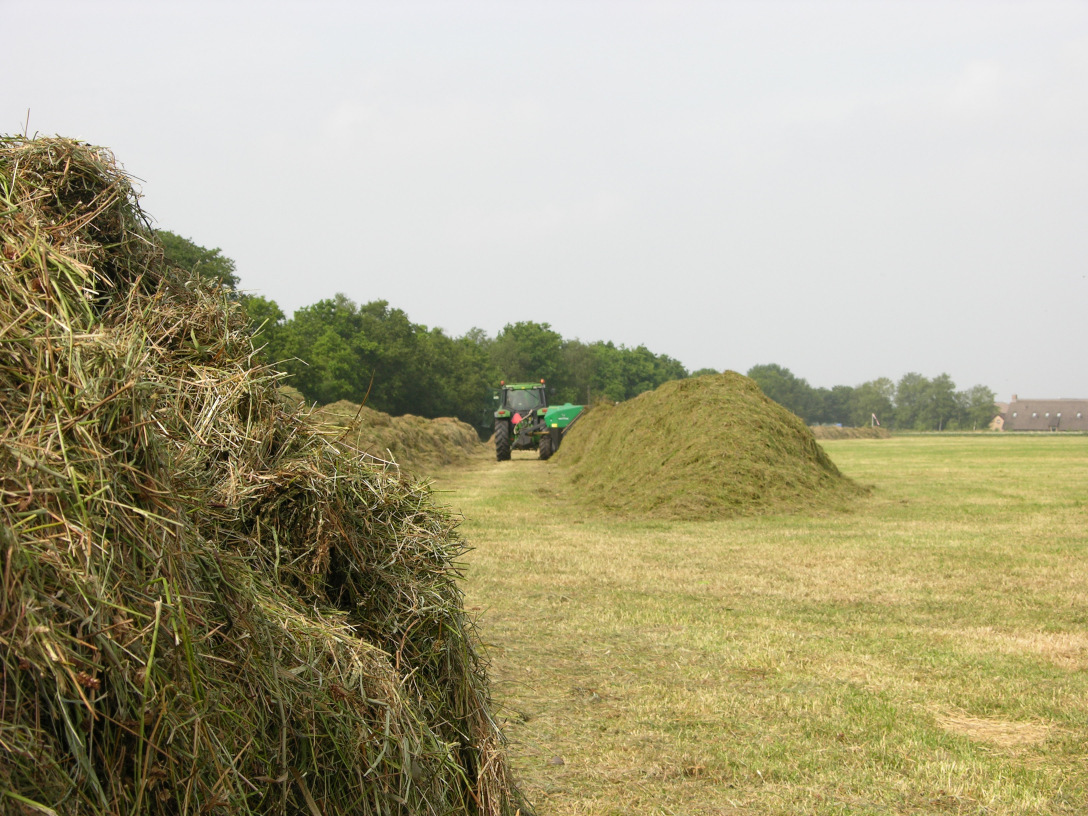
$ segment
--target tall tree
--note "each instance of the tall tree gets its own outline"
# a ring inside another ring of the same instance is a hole
[[[798,416],[807,419],[812,399],[812,389],[806,381],[795,376],[788,368],[775,364],[760,364],[749,369],[747,376],[755,381],[766,396],[788,409]]]
[[[483,432],[490,433],[493,425],[493,407],[491,395],[501,376],[491,360],[490,349],[493,341],[481,328],[473,328],[454,341],[456,363],[454,367],[453,406],[447,414],[438,414],[455,416],[475,426]]]
[[[357,305],[341,293],[297,310],[283,328],[283,367],[292,377],[290,383],[297,388],[310,400],[323,404],[343,399],[360,401],[366,393],[372,367],[371,362],[378,352],[377,346],[365,337]]]
[[[849,425],[851,420],[850,416],[854,390],[851,386],[836,385],[832,389],[824,388],[811,388],[809,392],[807,409],[804,418],[809,425],[822,424],[834,424]]]
[[[688,378],[689,373],[681,362],[665,354],[657,355],[650,353],[654,363],[653,388],[659,387],[663,382]]]
[[[924,421],[923,412],[929,390],[929,380],[917,372],[909,372],[902,377],[897,384],[895,398],[896,420],[896,428],[905,429],[917,429],[920,423]]]
[[[437,389],[433,381],[436,373],[424,354],[426,347],[420,342],[427,332],[426,328],[412,323],[403,310],[391,307],[385,300],[370,302],[359,308],[360,330],[368,352],[360,354],[360,365],[372,384],[368,384],[373,407],[394,414],[423,414],[435,409],[427,407]]]
[[[556,391],[554,401],[590,404],[593,398],[593,392],[597,377],[597,357],[592,346],[577,339],[564,341],[561,350],[562,366],[565,372],[565,388]]]
[[[832,424],[850,425],[852,405],[854,400],[854,388],[846,385],[836,385],[831,388],[825,399],[825,421]]]
[[[958,405],[955,393],[955,384],[947,373],[943,373],[927,383],[923,396],[923,401],[915,422],[915,427],[920,430],[943,430],[956,420],[958,412]]]
[[[502,377],[507,381],[535,381],[543,378],[555,388],[562,388],[561,362],[562,338],[549,324],[530,321],[524,321],[512,324],[507,324],[498,335],[491,347],[492,362],[501,372]]]
[[[850,410],[850,424],[856,427],[870,426],[875,416],[877,422],[884,426],[895,427],[897,421],[894,402],[897,387],[889,378],[880,378],[854,387]]]
[[[263,348],[262,358],[269,362],[276,363],[283,359],[283,336],[285,315],[276,302],[265,297],[252,295],[242,295],[239,299],[249,319],[254,335],[255,344]]]
[[[973,430],[986,428],[996,415],[995,394],[989,387],[977,385],[965,391],[958,392],[956,397],[959,408],[959,422],[961,428]]]
[[[619,402],[627,398],[627,386],[625,381],[622,358],[624,352],[612,342],[596,342],[591,346],[595,360],[595,374],[592,391],[595,397],[601,397],[614,402]]]
[[[236,276],[236,265],[234,260],[222,254],[221,248],[207,249],[188,239],[167,230],[156,230],[155,235],[163,249],[167,262],[192,274],[196,274],[205,279],[217,282],[231,289],[236,289],[240,279]]]

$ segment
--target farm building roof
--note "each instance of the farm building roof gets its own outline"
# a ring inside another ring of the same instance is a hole
[[[1042,400],[1013,398],[1004,415],[1004,429],[1022,431],[1088,431],[1088,399],[1058,399]]]

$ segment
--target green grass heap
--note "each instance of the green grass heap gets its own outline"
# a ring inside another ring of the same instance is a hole
[[[675,519],[706,519],[758,514],[810,512],[845,506],[861,490],[835,467],[801,419],[764,396],[754,381],[733,371],[722,374],[672,381],[624,403],[595,407],[582,418],[561,445],[556,461],[569,469],[578,499],[596,508],[628,515]]]
[[[428,474],[441,467],[464,463],[485,453],[487,449],[472,426],[454,418],[441,418],[429,419],[412,415],[394,417],[379,411],[344,400],[316,409],[313,417],[354,448],[378,459],[394,462],[415,474]]]
[[[257,365],[246,319],[222,292],[166,268],[127,178],[107,151],[63,139],[0,138],[0,412],[0,812],[7,814],[515,814],[520,804],[491,714],[487,677],[456,581],[463,542],[423,487],[363,457],[346,453],[277,395],[276,374]]]
[[[879,426],[871,427],[843,427],[823,425],[811,426],[811,430],[816,440],[867,439],[887,439],[891,437],[891,433],[885,428]]]

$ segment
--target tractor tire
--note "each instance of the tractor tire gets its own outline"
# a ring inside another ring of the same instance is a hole
[[[553,452],[551,434],[546,433],[540,437],[538,447],[539,457],[541,460],[545,460],[549,459]]]
[[[500,420],[495,423],[494,435],[496,452],[496,460],[500,462],[510,460],[511,456],[511,442],[510,438],[511,430],[510,422]]]

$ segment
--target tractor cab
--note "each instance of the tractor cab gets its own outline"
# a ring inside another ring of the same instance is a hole
[[[514,413],[526,414],[535,409],[546,407],[547,403],[543,385],[524,390],[520,389],[506,388],[502,390],[503,399],[499,407]]]

